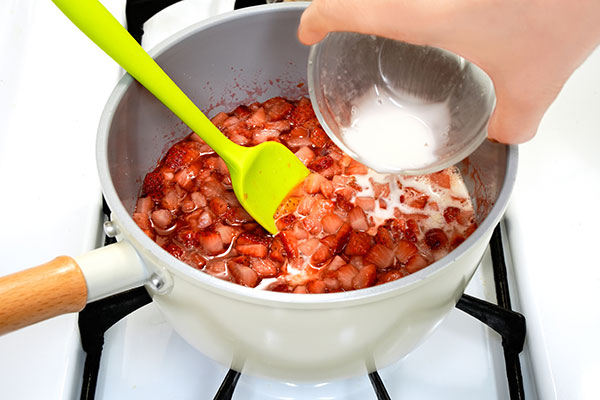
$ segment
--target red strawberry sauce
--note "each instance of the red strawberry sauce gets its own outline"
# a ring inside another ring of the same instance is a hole
[[[406,177],[378,174],[344,154],[328,137],[319,124],[307,98],[294,101],[276,97],[265,102],[239,106],[230,113],[219,113],[211,121],[234,142],[249,146],[268,140],[281,142],[293,151],[313,173],[281,205],[275,216],[280,232],[273,237],[251,219],[235,198],[225,163],[194,133],[170,148],[154,170],[145,177],[133,218],[142,230],[160,246],[178,259],[215,277],[247,286],[282,292],[307,293],[339,292],[363,288],[396,280],[421,269],[441,258],[465,240],[475,229],[472,205],[458,171],[452,168],[428,176]]]

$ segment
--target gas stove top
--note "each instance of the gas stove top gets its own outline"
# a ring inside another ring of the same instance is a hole
[[[0,198],[0,209],[13,211],[4,213],[4,229],[0,231],[3,257],[0,276],[47,261],[59,254],[77,255],[101,245],[102,202],[95,164],[95,135],[102,107],[123,71],[96,48],[48,1],[25,0],[0,4],[2,60],[0,71],[0,168],[4,189]],[[599,325],[600,263],[586,249],[593,249],[600,216],[584,208],[599,196],[600,161],[596,154],[600,144],[600,115],[595,111],[600,101],[600,51],[596,51],[571,79],[542,122],[537,139],[520,147],[521,161],[517,187],[503,223],[503,239],[512,307],[527,317],[527,342],[520,357],[525,398],[599,398],[600,390],[596,382],[600,367]],[[229,398],[240,399],[327,398],[356,399],[383,398],[367,376],[341,381],[300,384],[233,375],[192,348],[173,331],[151,303],[128,315],[106,331],[94,398],[102,399],[169,398]],[[456,308],[425,343],[399,363],[377,372],[390,398],[507,399],[510,393],[500,335]],[[46,398],[67,399],[81,397],[85,359],[75,315],[67,315],[0,337],[2,397],[14,399]],[[144,26],[143,46],[149,49],[168,35],[196,21],[231,10],[243,2],[183,0],[152,16]],[[496,302],[491,255],[487,252],[466,293],[491,302]],[[102,3],[125,23],[125,1],[107,0]],[[568,197],[556,182],[575,188],[577,195]],[[564,202],[583,199],[584,206],[566,208]]]

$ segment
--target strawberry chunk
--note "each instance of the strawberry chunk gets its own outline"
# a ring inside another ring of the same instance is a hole
[[[341,285],[344,290],[349,290],[353,289],[353,281],[354,277],[358,274],[359,270],[350,264],[346,264],[336,270],[337,278]]]
[[[354,230],[364,231],[368,230],[369,226],[366,216],[362,208],[358,207],[354,207],[348,214],[348,218],[351,225]]]
[[[254,287],[258,284],[259,280],[258,275],[253,269],[247,266],[233,262],[229,262],[228,265],[229,270],[235,279],[238,284],[249,287]]]
[[[413,256],[417,253],[417,248],[415,244],[411,242],[404,240],[400,240],[398,244],[395,249],[395,254],[399,262],[404,264]]]
[[[198,231],[197,234],[197,239],[199,243],[206,251],[208,254],[215,255],[223,252],[224,248],[224,244],[222,240],[220,235],[215,231]]]
[[[375,265],[380,269],[384,269],[390,266],[394,259],[394,251],[386,246],[379,244],[375,244],[368,252],[365,257],[365,262],[371,263]]]
[[[315,266],[320,266],[330,260],[333,256],[331,249],[328,246],[321,244],[316,250],[314,253],[311,257],[311,264]]]
[[[142,189],[142,195],[145,196],[154,194],[162,191],[163,187],[163,177],[162,173],[156,172],[150,172],[145,176]]]
[[[296,236],[290,231],[281,231],[278,235],[279,239],[280,238],[286,253],[288,257],[293,258],[298,258],[298,244]]]
[[[339,216],[333,213],[331,213],[324,216],[321,221],[321,224],[324,232],[331,234],[335,234],[344,222]]]
[[[349,256],[364,255],[368,252],[371,247],[371,236],[365,232],[352,231],[350,235],[348,243],[345,249],[344,253]]]
[[[310,136],[309,136],[311,144],[317,148],[322,148],[326,146],[329,142],[329,139],[327,135],[322,128],[315,128],[310,132]]]
[[[425,233],[425,242],[431,250],[437,250],[445,246],[448,241],[447,237],[443,230],[438,228],[434,228],[429,230]]]
[[[409,260],[406,265],[406,269],[409,273],[413,273],[426,267],[428,264],[427,260],[422,256],[418,254],[416,254],[410,259]]]
[[[377,270],[375,265],[370,264],[365,266],[359,270],[357,274],[352,281],[352,285],[353,289],[360,289],[372,286],[375,283]]]

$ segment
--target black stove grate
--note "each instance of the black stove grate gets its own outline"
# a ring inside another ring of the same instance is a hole
[[[525,317],[511,310],[511,306],[501,229],[499,224],[495,229],[490,242],[497,298],[498,305],[466,295],[461,296],[456,307],[481,321],[501,335],[505,361],[508,386],[511,400],[521,400],[525,398],[519,355],[523,348],[526,332]],[[105,332],[121,319],[139,308],[151,302],[151,298],[143,286],[88,304],[79,314],[78,324],[80,332],[82,347],[86,354],[80,400],[93,400],[95,396]],[[143,33],[143,24],[156,13],[181,0],[127,0],[126,13],[128,31],[140,44]],[[216,400],[231,400],[241,373],[230,369],[226,375],[214,398]],[[391,400],[379,373],[375,371],[368,375],[378,400]],[[236,0],[235,9],[262,4],[265,1],[247,0]],[[106,220],[110,214],[110,209],[103,199],[103,209]],[[104,245],[113,243],[114,239],[106,237]]]

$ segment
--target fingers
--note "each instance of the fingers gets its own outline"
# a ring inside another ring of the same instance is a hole
[[[298,37],[301,42],[306,45],[311,45],[316,43],[323,39],[329,31],[341,30],[348,31],[352,30],[354,18],[346,11],[348,5],[344,8],[343,1],[333,0],[324,1],[314,0],[311,4],[305,11],[302,16],[298,31]]]
[[[424,38],[433,35],[433,31],[447,19],[443,17],[448,12],[449,6],[439,5],[433,8],[428,7],[428,2],[417,1],[379,0],[314,0],[302,15],[298,31],[298,37],[301,42],[307,45],[315,44],[325,37],[331,31],[347,31],[385,36],[390,38],[415,42],[423,42]]]

